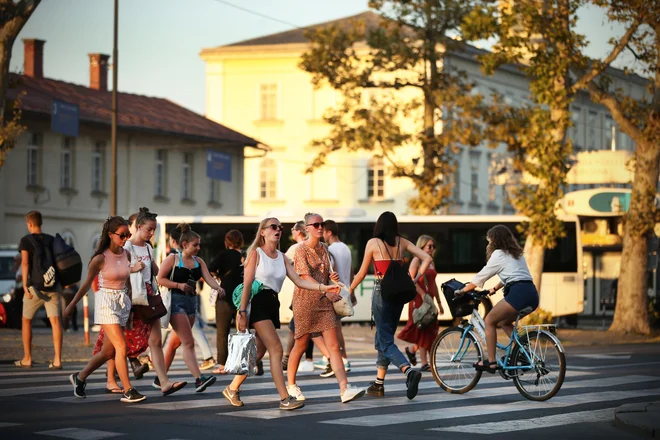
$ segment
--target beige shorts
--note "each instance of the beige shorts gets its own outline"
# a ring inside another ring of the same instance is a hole
[[[31,320],[42,305],[45,307],[46,313],[48,318],[60,316],[60,296],[59,292],[39,292],[39,295],[32,294],[32,299],[28,299],[28,295],[24,295],[23,300],[23,309],[22,313],[24,318]]]

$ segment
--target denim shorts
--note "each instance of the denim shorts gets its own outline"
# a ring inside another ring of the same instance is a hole
[[[536,288],[533,283],[516,283],[511,285],[504,297],[504,300],[515,309],[519,312],[525,310],[526,314],[529,314],[537,308],[539,304],[539,296]]]
[[[178,314],[186,314],[189,316],[193,316],[196,314],[197,306],[197,296],[191,296],[185,295],[178,293],[172,293],[171,298],[171,315]]]

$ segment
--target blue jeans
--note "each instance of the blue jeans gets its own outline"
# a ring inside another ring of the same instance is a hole
[[[403,305],[393,304],[383,300],[378,288],[374,291],[372,298],[372,312],[376,327],[375,342],[375,347],[377,351],[377,366],[386,369],[391,363],[400,368],[411,365],[405,355],[398,348],[394,342],[394,337],[399,320],[403,309]]]

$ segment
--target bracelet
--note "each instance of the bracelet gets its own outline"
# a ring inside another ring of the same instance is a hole
[[[321,292],[322,292],[321,288],[321,284],[319,282],[318,291]]]
[[[246,309],[242,310],[239,310],[238,312],[239,314],[244,313],[245,313],[246,315],[247,311]]]

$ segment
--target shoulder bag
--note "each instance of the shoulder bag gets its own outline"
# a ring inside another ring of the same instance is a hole
[[[136,316],[143,321],[150,322],[161,318],[166,315],[167,315],[168,311],[164,303],[161,295],[159,291],[157,282],[155,281],[153,273],[152,274],[151,284],[153,293],[152,295],[147,295],[148,305],[139,305],[135,306]],[[149,248],[149,244],[147,244],[147,250],[149,254],[149,265],[153,262]]]
[[[383,276],[381,283],[381,293],[383,300],[395,304],[405,304],[413,300],[417,294],[414,283],[409,274],[402,265],[397,263],[390,254],[385,245],[390,262],[387,270]],[[400,253],[400,239],[399,237],[397,249],[397,258]]]

